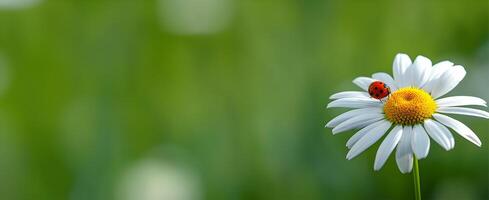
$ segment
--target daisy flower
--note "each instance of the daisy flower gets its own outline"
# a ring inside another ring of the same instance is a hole
[[[467,96],[459,96],[443,97],[458,85],[467,74],[463,66],[455,65],[449,61],[440,62],[432,66],[432,62],[427,57],[419,56],[412,62],[408,55],[402,54],[397,54],[393,63],[393,76],[386,73],[376,73],[369,77],[358,77],[352,82],[365,91],[348,91],[336,93],[330,97],[333,101],[328,104],[327,108],[341,107],[354,109],[337,116],[327,123],[326,127],[332,128],[333,135],[354,129],[360,129],[347,141],[346,146],[350,149],[346,157],[349,160],[357,156],[386,135],[377,151],[373,170],[380,170],[392,152],[396,149],[395,157],[397,165],[402,174],[412,172],[413,160],[426,158],[430,148],[430,138],[448,151],[454,148],[455,142],[451,130],[471,142],[480,147],[482,142],[473,131],[461,122],[446,115],[447,114],[465,115],[489,119],[489,112],[463,106],[487,106],[485,101],[477,97]],[[382,99],[376,98],[372,92],[368,93],[369,87],[376,80],[390,88],[389,95]]]

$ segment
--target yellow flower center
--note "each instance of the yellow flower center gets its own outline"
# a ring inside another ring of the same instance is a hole
[[[426,119],[431,118],[436,110],[437,106],[433,98],[428,93],[423,90],[417,88],[407,87],[406,88],[402,88],[392,93],[388,98],[384,106],[384,112],[387,119],[393,123],[403,125],[413,125],[422,123]]]

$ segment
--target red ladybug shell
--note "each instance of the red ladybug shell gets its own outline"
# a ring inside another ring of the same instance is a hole
[[[390,88],[383,82],[379,81],[375,81],[371,83],[368,89],[368,91],[371,97],[377,99],[382,99],[386,97],[390,94]]]

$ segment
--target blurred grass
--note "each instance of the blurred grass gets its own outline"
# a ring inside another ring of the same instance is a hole
[[[351,132],[333,137],[323,124],[344,110],[325,110],[329,95],[336,91],[357,89],[350,82],[355,77],[381,71],[391,72],[392,59],[397,52],[407,53],[413,57],[419,54],[432,58],[434,62],[449,59],[466,67],[469,79],[476,76],[473,72],[488,71],[487,48],[489,41],[489,1],[380,1],[359,3],[354,1],[231,1],[229,23],[217,32],[199,35],[175,33],[162,22],[158,1],[100,0],[69,1],[61,0],[45,0],[38,5],[21,9],[0,9],[0,53],[8,70],[8,84],[0,99],[0,199],[114,199],[120,179],[126,169],[155,151],[168,153],[167,146],[178,149],[169,153],[181,163],[192,166],[202,183],[202,199],[412,199],[412,176],[399,174],[392,157],[380,172],[373,172],[373,160],[378,144],[356,159],[347,162],[345,143]],[[456,148],[447,153],[433,142],[428,159],[420,161],[423,196],[429,199],[488,199],[488,147],[477,148],[460,137],[456,137]],[[486,120],[459,117],[477,132],[484,144],[489,140],[486,131],[489,127]],[[472,81],[467,80],[453,93],[488,97],[488,92],[474,93]],[[454,188],[468,188],[460,198],[445,194]]]

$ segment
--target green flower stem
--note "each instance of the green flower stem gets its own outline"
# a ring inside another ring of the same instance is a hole
[[[419,169],[418,161],[414,155],[414,170],[413,175],[414,181],[415,199],[417,200],[421,200],[420,180]]]

